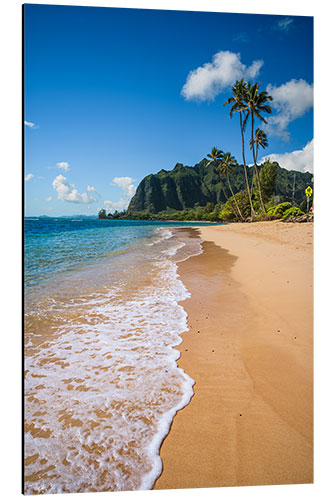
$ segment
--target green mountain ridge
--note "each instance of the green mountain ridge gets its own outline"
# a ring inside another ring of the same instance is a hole
[[[198,205],[204,206],[209,202],[214,204],[226,202],[221,186],[221,179],[212,163],[207,167],[208,160],[204,159],[192,167],[177,163],[171,171],[161,170],[156,174],[150,174],[143,179],[138,186],[135,194],[131,199],[128,209],[127,214],[145,211],[154,214],[158,213],[164,210],[185,210]],[[286,201],[292,201],[293,186],[295,178],[295,201],[298,205],[305,197],[305,187],[313,185],[313,174],[308,172],[304,173],[292,170],[287,170],[279,166],[278,162],[274,162],[277,172],[275,195],[283,196]],[[246,189],[243,165],[239,167],[230,174],[230,182],[235,193]],[[253,173],[253,167],[246,167],[251,185]],[[225,188],[227,182],[224,180]]]

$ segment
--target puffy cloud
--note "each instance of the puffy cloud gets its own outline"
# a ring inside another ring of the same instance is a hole
[[[257,76],[264,62],[260,60],[255,61],[248,67],[241,62],[239,54],[228,51],[220,51],[213,56],[212,62],[208,62],[189,73],[185,84],[182,89],[181,93],[187,101],[192,99],[203,100],[212,100],[226,88],[234,84],[236,80],[243,78],[248,79],[252,79]]]
[[[60,174],[53,180],[52,185],[56,192],[57,192],[58,198],[64,201],[75,203],[88,204],[96,201],[95,197],[85,192],[80,194],[73,184],[70,184],[67,180],[67,178]]]
[[[69,163],[67,162],[59,162],[55,165],[59,166],[57,167],[64,170],[64,171],[68,171],[69,169]]]
[[[302,116],[313,107],[313,85],[308,84],[304,79],[297,80],[293,79],[277,87],[269,84],[266,90],[273,98],[271,105],[273,109],[276,113],[268,117],[265,128],[269,134],[280,136],[287,140],[289,138],[289,134],[287,128],[290,122]]]
[[[25,181],[27,181],[27,182],[31,180],[34,176],[34,174],[30,173],[25,176]]]
[[[294,151],[289,153],[279,154],[271,154],[266,156],[261,159],[261,163],[268,159],[272,161],[277,161],[281,167],[285,168],[288,170],[294,170],[302,172],[309,172],[313,173],[313,139],[309,141],[303,149]]]
[[[25,126],[26,126],[33,129],[37,129],[39,128],[35,123],[27,121],[24,121]]]
[[[87,191],[92,193],[96,193],[95,194],[99,199],[101,195],[97,192],[96,188],[93,186],[88,185],[87,187]]]
[[[115,177],[113,180],[111,185],[119,187],[123,193],[118,201],[104,200],[104,206],[107,212],[112,212],[116,210],[122,210],[126,209],[132,197],[135,193],[136,188],[134,184],[135,180],[130,177]]]
[[[128,205],[130,199],[122,197],[117,201],[115,202],[109,200],[105,200],[104,202],[104,206],[106,210],[107,213],[112,212],[114,212],[116,210],[120,211],[126,209]]]
[[[133,183],[134,183],[134,179],[130,177],[115,177],[113,180],[113,184],[117,185],[119,187],[123,190],[126,197],[130,198],[134,195],[136,187]]]
[[[277,23],[277,29],[279,29],[283,31],[289,31],[293,22],[293,18],[289,17],[285,17]]]
[[[50,197],[45,198],[45,201],[49,202],[53,200],[52,196],[48,196]]]

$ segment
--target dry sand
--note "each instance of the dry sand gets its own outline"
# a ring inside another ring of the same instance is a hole
[[[188,313],[190,331],[183,334],[179,364],[195,380],[194,395],[189,405],[176,415],[170,431],[161,448],[163,471],[154,489],[209,487],[247,485],[309,483],[313,481],[313,287],[312,223],[297,224],[276,222],[204,227],[197,231],[202,235],[204,253],[179,264],[179,274],[193,296],[182,303]]]

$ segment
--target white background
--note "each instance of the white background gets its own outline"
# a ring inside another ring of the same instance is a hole
[[[332,108],[332,19],[330,3],[319,0],[313,1],[282,0],[271,2],[255,0],[250,1],[225,2],[214,0],[186,0],[88,1],[37,1],[27,3],[36,3],[170,9],[291,15],[309,15],[315,18],[315,221],[315,485],[274,486],[162,491],[80,494],[52,497],[97,500],[109,497],[113,500],[170,499],[197,499],[203,496],[208,499],[256,499],[295,498],[310,499],[333,498],[332,420],[333,416],[332,394],[333,390],[332,363],[332,291],[333,229],[332,214],[333,169],[332,150],[333,143]],[[20,498],[21,480],[21,244],[21,45],[21,2],[17,0],[2,0],[0,4],[1,96],[0,116],[1,138],[0,159],[1,241],[1,301],[0,345],[1,367],[0,494],[5,500]]]

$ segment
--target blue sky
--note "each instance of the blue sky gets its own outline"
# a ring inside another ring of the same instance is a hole
[[[312,171],[313,152],[313,19],[308,17],[233,14],[35,5],[25,5],[25,161],[26,215],[41,215],[96,214],[103,205],[111,211],[125,207],[139,182],[146,174],[172,169],[177,162],[192,166],[205,157],[213,145],[230,152],[241,162],[241,149],[238,116],[231,119],[223,103],[231,94],[231,84],[239,77],[260,81],[262,90],[268,90],[274,96],[272,117],[267,127],[269,146],[258,158],[269,155],[287,168]],[[246,159],[251,164],[249,152]]]

